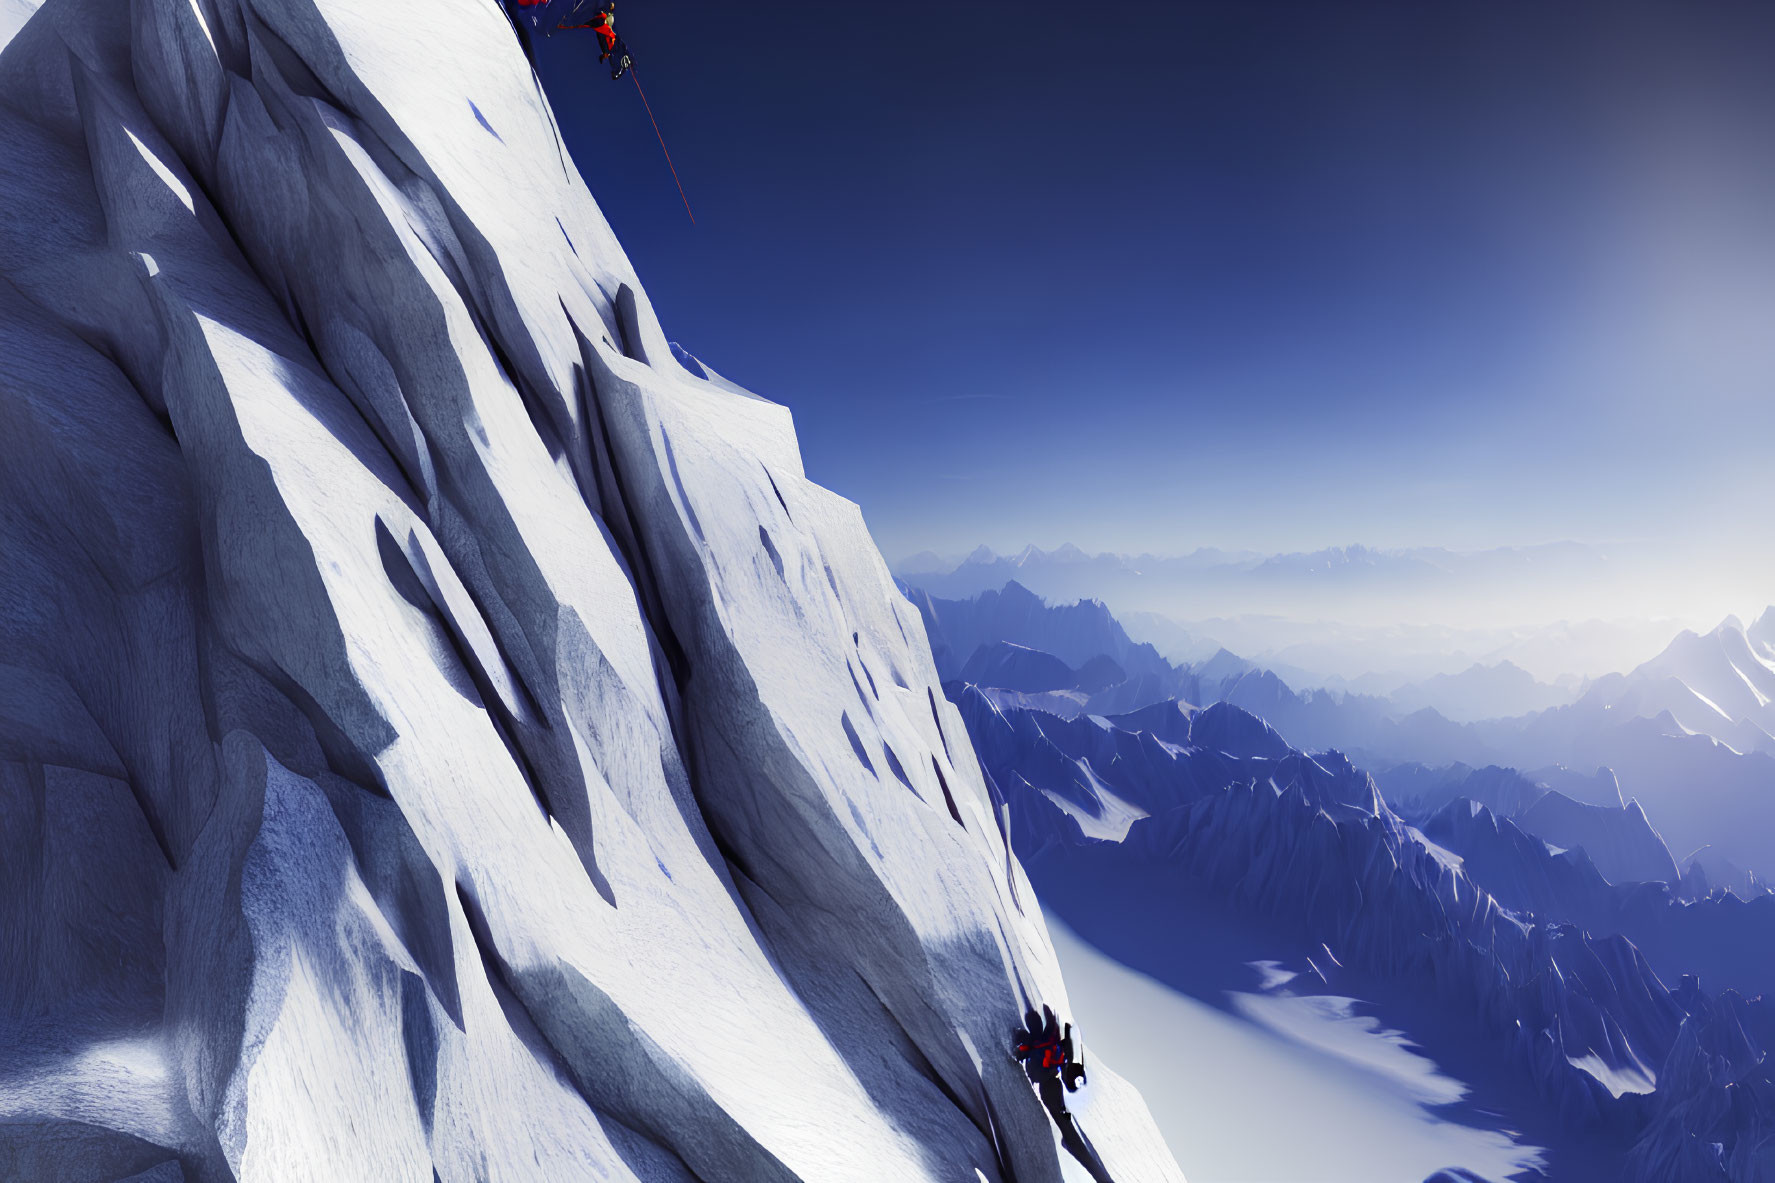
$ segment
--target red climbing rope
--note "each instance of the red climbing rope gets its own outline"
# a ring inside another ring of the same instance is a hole
[[[681,196],[688,215],[694,226],[695,219],[682,185],[659,128],[632,64],[629,73],[634,82],[652,123],[658,139]]]

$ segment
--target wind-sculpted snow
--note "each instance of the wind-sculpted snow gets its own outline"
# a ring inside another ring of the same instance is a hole
[[[855,507],[805,480],[787,410],[747,393],[672,346],[564,149],[498,6],[481,0],[48,0],[0,54],[0,733],[0,1175],[34,1180],[1061,1180],[1054,1129],[1005,1047],[1027,1002],[1066,1003],[1052,951],[956,713],[943,699],[917,612],[898,595]],[[1088,1132],[1118,1180],[1179,1179],[1133,1090],[1094,1065]]]
[[[1566,1139],[1564,1165],[1578,1177],[1608,1177],[1606,1146],[1632,1156],[1638,1179],[1763,1179],[1775,1111],[1760,1050],[1770,1045],[1760,1027],[1712,1017],[1744,1006],[1731,991],[1716,1001],[1690,982],[1673,995],[1625,932],[1654,946],[1667,965],[1706,964],[1713,986],[1765,990],[1775,972],[1774,898],[1748,905],[1728,895],[1681,904],[1664,883],[1614,887],[1581,852],[1557,853],[1474,802],[1454,801],[1421,833],[1396,817],[1367,776],[1334,752],[1308,758],[1256,718],[1223,703],[1201,711],[1171,702],[1127,717],[1064,718],[1006,706],[974,686],[952,685],[990,779],[1008,801],[1015,844],[1048,903],[1089,936],[1096,928],[1128,963],[1166,980],[1171,968],[1196,975],[1213,950],[1167,949],[1160,930],[1133,931],[1175,909],[1229,915],[1241,931],[1268,933],[1299,955],[1299,985],[1372,999],[1383,1015],[1457,1058],[1501,1054],[1549,1144]],[[1702,1029],[1739,1041],[1723,1051],[1696,1050]],[[1700,1142],[1726,1145],[1726,1174],[1694,1149]],[[1138,811],[1120,835],[1105,835],[1103,821]]]

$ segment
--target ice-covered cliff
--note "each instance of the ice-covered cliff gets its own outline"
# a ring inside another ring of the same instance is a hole
[[[789,415],[676,352],[563,146],[497,3],[484,0],[47,0],[5,0],[0,61],[0,1012],[0,1177],[81,1180],[1058,1180],[1078,1174],[1005,1044],[1026,1002],[1066,1003],[1050,945],[956,712],[941,695],[918,613],[899,596],[854,507],[804,479]],[[1180,1179],[1137,1095],[1098,1065],[1078,1108],[1117,1181]]]

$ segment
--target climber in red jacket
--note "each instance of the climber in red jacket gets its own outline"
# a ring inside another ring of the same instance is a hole
[[[614,19],[615,0],[604,0],[588,22],[583,24],[567,24],[576,15],[572,13],[556,27],[561,30],[593,29],[598,39],[601,50],[599,63],[611,62],[613,80],[621,78],[632,63],[626,45],[615,32]]]
[[[600,47],[599,63],[611,63],[613,81],[621,77],[633,63],[626,45],[615,32],[614,23],[615,0],[604,0],[585,23],[568,23],[575,21],[585,0],[581,0],[550,32],[590,29],[596,34]],[[534,10],[546,9],[552,0],[514,0],[519,9]],[[515,16],[512,23],[519,28],[520,39],[527,42],[528,36]],[[533,13],[531,23],[536,24],[536,17]]]
[[[1062,1144],[1084,1167],[1095,1183],[1113,1183],[1101,1160],[1080,1129],[1065,1102],[1065,1093],[1076,1091],[1086,1080],[1086,1072],[1071,1023],[1061,1024],[1051,1008],[1043,1004],[1039,1013],[1031,1007],[1026,1016],[1024,1026],[1013,1033],[1013,1059],[1020,1063],[1062,1135]]]

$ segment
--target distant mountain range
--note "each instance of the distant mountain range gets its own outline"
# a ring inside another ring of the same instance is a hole
[[[1073,545],[1001,555],[984,546],[959,559],[917,554],[894,568],[900,578],[935,595],[962,600],[1014,581],[1053,603],[1096,598],[1108,604],[1137,639],[1149,641],[1174,662],[1198,663],[1222,646],[1288,678],[1292,685],[1387,695],[1411,682],[1509,662],[1543,684],[1512,703],[1512,714],[1572,701],[1584,678],[1628,668],[1657,652],[1678,630],[1704,623],[1696,618],[1664,618],[1626,591],[1659,583],[1643,574],[1643,557],[1619,559],[1578,543],[1464,552],[1435,547],[1383,550],[1359,545],[1280,555],[1203,548],[1182,556],[1090,554]],[[1485,691],[1470,709],[1460,688],[1449,686],[1450,695],[1425,699],[1455,718],[1480,717],[1493,710]]]
[[[1699,875],[1685,878],[1638,804],[1622,804],[1610,775],[1562,780],[1591,804],[1505,768],[1402,769],[1378,782],[1336,751],[1309,755],[1280,728],[1224,699],[1203,707],[1171,697],[1123,713],[1098,713],[1123,658],[1143,659],[1101,604],[1082,603],[1041,611],[1033,594],[1015,584],[968,602],[916,596],[947,681],[1001,810],[1003,829],[1046,909],[1103,951],[1181,995],[1243,1015],[1345,1013],[1385,1040],[1404,1039],[1458,1079],[1486,1090],[1453,1089],[1438,1112],[1469,1126],[1501,1132],[1525,1157],[1511,1179],[1702,1183],[1754,1178],[1775,1130],[1775,1102],[1763,1053],[1775,1045],[1775,1010],[1757,995],[1775,988],[1775,895],[1710,893]],[[1223,655],[1216,665],[1144,672],[1194,695],[1278,682]],[[1032,646],[1051,625],[1067,659]],[[958,628],[978,644],[958,667]],[[1014,628],[1019,642],[992,635],[995,620]],[[1083,637],[1097,636],[1108,648],[1087,655]],[[1452,1170],[1434,1180],[1481,1178]]]
[[[1176,581],[1230,580],[1245,586],[1309,585],[1317,589],[1358,588],[1371,591],[1382,585],[1474,583],[1499,578],[1542,579],[1550,574],[1595,576],[1609,570],[1609,560],[1595,549],[1572,541],[1535,546],[1463,551],[1426,547],[1385,550],[1359,545],[1280,554],[1200,548],[1182,556],[1090,554],[1069,542],[1049,551],[1031,545],[1014,555],[1001,555],[983,545],[959,560],[945,559],[927,550],[893,565],[896,574],[938,594],[968,596],[1016,580],[1046,596],[1062,598],[1095,595],[1118,601],[1130,592],[1157,589]]]
[[[909,589],[933,640],[940,677],[959,680],[977,647],[1000,640],[1057,655],[1074,674],[1073,685],[1033,690],[994,688],[1007,704],[1067,717],[1127,712],[1172,697],[1198,706],[1225,701],[1265,720],[1304,751],[1339,750],[1382,774],[1400,765],[1502,767],[1532,770],[1537,782],[1584,803],[1619,807],[1636,797],[1684,866],[1700,853],[1711,882],[1742,882],[1746,872],[1775,880],[1775,753],[1767,745],[1759,697],[1762,676],[1775,674],[1767,659],[1775,615],[1766,614],[1748,630],[1731,620],[1704,637],[1680,635],[1663,654],[1629,673],[1600,681],[1574,703],[1509,717],[1463,722],[1412,700],[1414,695],[1460,688],[1473,708],[1499,683],[1522,684],[1511,670],[1483,669],[1438,685],[1401,688],[1394,698],[1322,689],[1296,690],[1279,674],[1222,649],[1202,662],[1174,664],[1132,638],[1103,603],[1092,599],[1054,606],[1016,582],[967,600],[952,600]],[[1122,684],[1085,690],[1082,667],[1102,653],[1129,675]],[[1689,710],[1681,720],[1668,707],[1672,701],[1714,704],[1716,712]],[[1605,782],[1591,775],[1599,768],[1613,769]]]
[[[1458,1082],[1436,1113],[1502,1137],[1515,1167],[1437,1172],[1433,1181],[1501,1178],[1619,1183],[1724,1183],[1765,1178],[1774,1141],[1775,900],[1762,879],[1775,874],[1775,758],[1765,749],[1775,684],[1775,608],[1748,629],[1730,619],[1708,634],[1682,633],[1657,658],[1589,686],[1577,700],[1510,718],[1455,721],[1425,702],[1477,716],[1555,689],[1506,662],[1374,693],[1291,687],[1279,674],[1222,648],[1194,662],[1173,663],[1133,637],[1100,600],[1051,605],[1017,581],[962,600],[902,586],[920,611],[946,694],[958,707],[999,808],[1000,825],[1047,910],[1101,951],[1181,996],[1244,1016],[1341,1014],[1386,1041],[1403,1040]],[[1165,1049],[1147,1069],[1163,1080]],[[1358,1036],[1363,1063],[1380,1053]]]
[[[1431,707],[1455,722],[1471,722],[1534,712],[1570,702],[1577,687],[1543,684],[1513,662],[1505,661],[1492,665],[1475,664],[1458,674],[1441,674],[1396,688],[1387,696],[1397,709],[1408,712]]]

